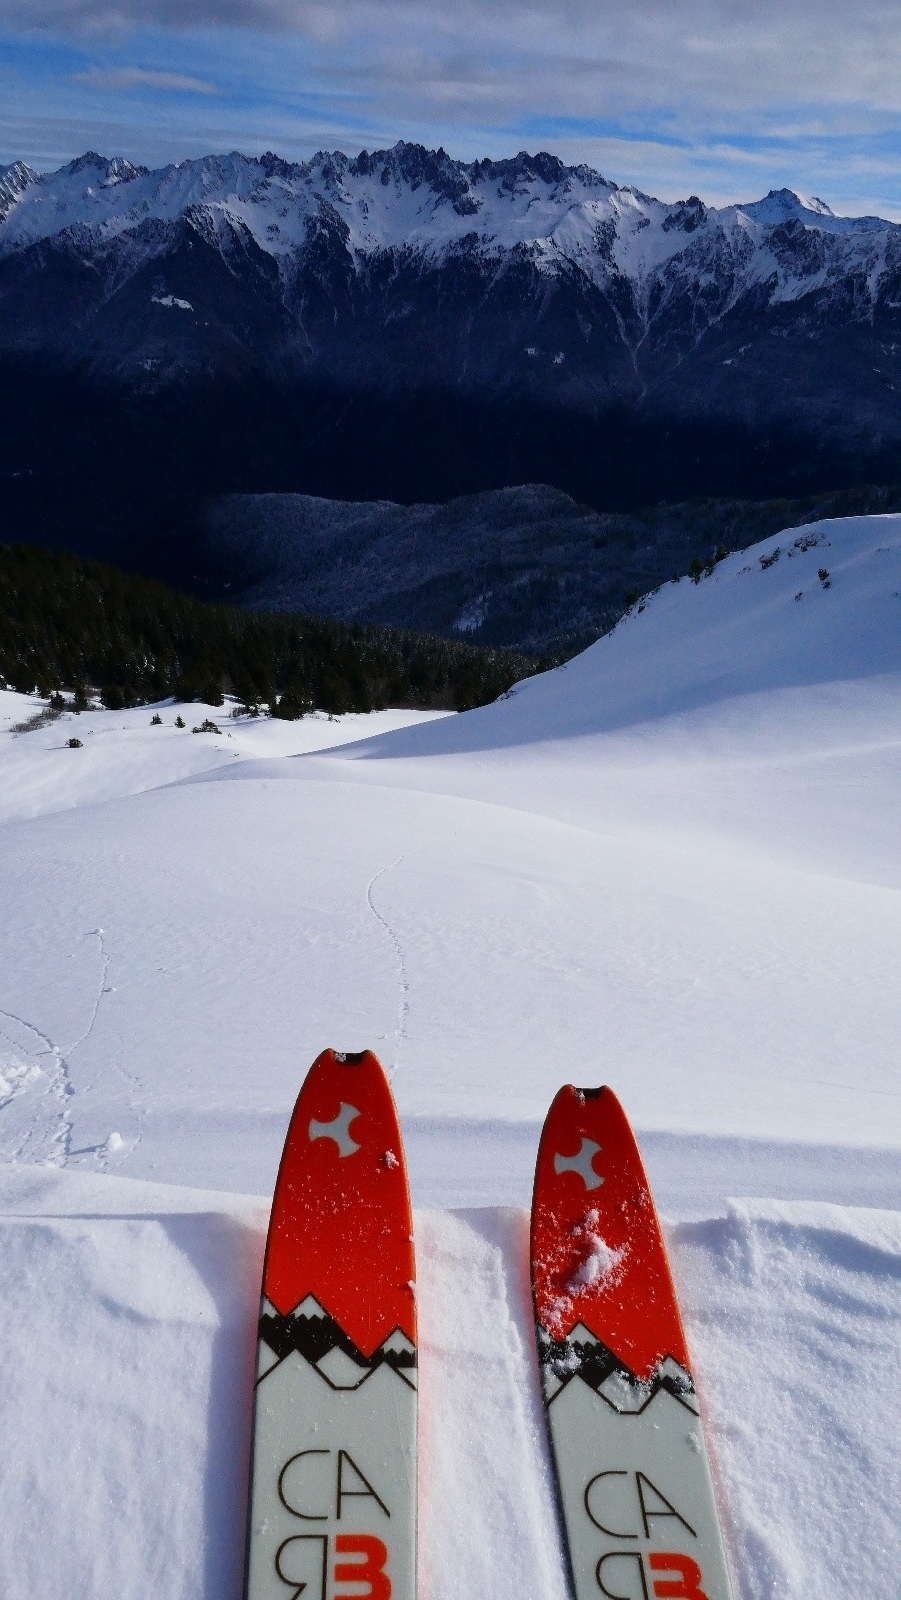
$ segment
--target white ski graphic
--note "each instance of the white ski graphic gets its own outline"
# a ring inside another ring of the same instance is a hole
[[[355,1107],[343,1101],[337,1116],[331,1122],[324,1122],[312,1119],[309,1124],[308,1135],[310,1142],[323,1138],[331,1139],[336,1144],[340,1158],[349,1157],[362,1147],[349,1134],[349,1124],[361,1114]]]
[[[582,1137],[580,1149],[576,1155],[569,1157],[559,1153],[554,1156],[554,1170],[559,1174],[569,1171],[576,1173],[585,1183],[586,1190],[590,1191],[601,1186],[605,1182],[604,1178],[596,1173],[593,1166],[593,1158],[601,1151],[601,1146],[589,1138]]]
[[[669,1388],[657,1387],[639,1410],[618,1373],[597,1392],[576,1375],[548,1398],[548,1413],[577,1600],[663,1600],[731,1600],[704,1445],[693,1394],[677,1399]]]

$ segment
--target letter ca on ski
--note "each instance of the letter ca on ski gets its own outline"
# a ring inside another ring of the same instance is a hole
[[[387,1568],[389,1553],[384,1540],[371,1533],[345,1531],[334,1534],[309,1531],[294,1533],[280,1543],[275,1555],[275,1571],[293,1600],[302,1595],[310,1600],[326,1600],[331,1575],[337,1600],[346,1584],[352,1586],[346,1600],[391,1600],[392,1587]],[[310,1449],[292,1455],[280,1471],[278,1486],[279,1499],[290,1514],[305,1524],[352,1523],[357,1502],[367,1501],[376,1514],[390,1520],[390,1508],[350,1453],[344,1450]]]
[[[642,1471],[608,1470],[594,1475],[585,1486],[584,1507],[592,1525],[608,1538],[618,1543],[650,1541],[659,1533],[658,1522],[678,1525],[683,1537],[697,1538],[695,1527]],[[606,1551],[597,1562],[596,1575],[599,1592],[610,1600],[674,1600],[707,1600],[701,1567],[693,1557],[683,1552],[662,1550],[644,1551],[635,1548]]]

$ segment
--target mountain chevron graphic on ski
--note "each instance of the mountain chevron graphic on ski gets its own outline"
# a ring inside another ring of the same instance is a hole
[[[388,1082],[374,1054],[344,1055],[327,1049],[315,1061],[301,1089],[290,1123],[276,1184],[266,1249],[258,1341],[244,1600],[415,1600],[416,1468],[416,1324],[412,1219],[399,1125]]]
[[[546,1118],[537,1159],[531,1229],[531,1273],[540,1369],[575,1600],[733,1600],[691,1369],[662,1234],[634,1135],[611,1089],[578,1089],[568,1085],[559,1091]]]

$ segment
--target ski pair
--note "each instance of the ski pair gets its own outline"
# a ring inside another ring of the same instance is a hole
[[[255,1394],[245,1600],[416,1600],[416,1322],[412,1218],[399,1124],[389,1086],[375,1055],[328,1052],[319,1056],[304,1082],[292,1117],[276,1185],[265,1258]],[[730,1591],[694,1387],[659,1224],[632,1131],[612,1091],[565,1087],[553,1101],[539,1146],[532,1216],[532,1279],[539,1361],[573,1593],[580,1600],[729,1600]]]

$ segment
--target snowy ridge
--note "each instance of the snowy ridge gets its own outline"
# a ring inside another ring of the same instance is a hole
[[[321,152],[306,163],[289,163],[275,156],[214,155],[152,170],[90,152],[53,173],[39,174],[19,162],[0,173],[0,256],[67,233],[95,252],[130,246],[131,271],[154,254],[147,225],[205,218],[209,230],[246,230],[260,250],[281,262],[301,255],[312,246],[321,227],[338,229],[358,269],[383,252],[435,260],[463,252],[495,260],[510,256],[530,259],[543,273],[579,272],[600,288],[623,280],[648,291],[653,280],[664,301],[675,291],[674,279],[727,273],[732,298],[761,283],[773,300],[791,299],[852,272],[861,274],[873,299],[901,261],[901,225],[874,218],[839,218],[823,202],[783,189],[752,203],[710,209],[695,197],[672,205],[609,181],[586,166],[569,167],[547,154],[467,163],[401,141],[392,149],[356,156]]]
[[[639,479],[649,500],[687,500],[712,490],[747,494],[750,481],[779,494],[789,471],[813,482],[893,482],[901,433],[901,224],[836,216],[822,203],[783,190],[751,203],[709,209],[695,196],[671,205],[545,154],[463,163],[415,144],[384,151],[318,155],[304,164],[231,153],[149,171],[90,154],[49,175],[8,168],[0,224],[0,355],[31,368],[48,360],[92,387],[98,377],[152,397],[172,386],[262,382],[268,401],[248,412],[237,446],[252,487],[282,478],[276,438],[282,426],[297,433],[291,488],[365,499],[434,502],[493,483],[542,476],[595,505],[612,492],[631,496]],[[144,466],[145,438],[126,428],[128,475]],[[310,445],[309,406],[318,417],[327,396],[321,447]],[[432,463],[431,439],[449,428],[446,462]],[[209,481],[224,488],[234,464],[221,462]]]
[[[789,530],[728,556],[697,574],[668,583],[639,600],[614,629],[562,668],[523,681],[498,703],[427,729],[405,728],[376,742],[363,741],[347,752],[349,759],[369,759],[509,748],[551,741],[567,759],[593,749],[582,741],[668,716],[683,716],[754,694],[780,694],[807,686],[885,680],[901,671],[901,513],[866,517],[833,519]]]
[[[18,162],[0,171],[0,221],[5,221],[29,186],[40,181],[40,175],[23,162]]]

